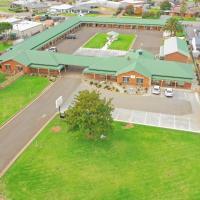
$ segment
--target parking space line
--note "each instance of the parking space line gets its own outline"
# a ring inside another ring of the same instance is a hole
[[[147,124],[147,118],[148,112],[146,112],[145,115],[144,123]]]
[[[191,118],[188,118],[188,124],[189,122],[188,129],[191,130]]]
[[[128,122],[129,120],[129,124],[130,123],[134,121],[133,119],[134,115],[134,111],[132,109],[131,112]]]
[[[160,128],[161,124],[161,120],[162,114],[159,115],[158,125]]]
[[[200,104],[199,96],[197,92],[195,92],[195,96],[198,103]]]
[[[176,127],[175,122],[176,118],[174,114],[173,116],[174,121],[173,126],[175,129]]]

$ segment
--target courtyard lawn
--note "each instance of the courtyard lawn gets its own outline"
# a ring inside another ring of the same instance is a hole
[[[30,76],[23,76],[14,82],[10,85],[3,89],[0,89],[0,125],[1,125],[5,122],[29,103],[40,94],[40,93],[49,83],[48,79],[42,77]]]
[[[4,52],[5,51],[13,45],[9,42],[0,42],[0,52]]]
[[[63,200],[69,199],[72,200],[82,199],[80,200],[134,200],[178,200],[182,199],[187,200],[198,200],[200,196],[199,184],[200,186],[200,135],[171,130],[138,125],[131,128],[121,123],[114,122],[114,132],[105,140],[91,141],[81,134],[67,132],[66,123],[56,118],[46,127],[8,171],[0,180],[0,190],[6,199],[25,200],[45,199],[52,200],[56,199]]]
[[[0,83],[4,82],[6,79],[6,78],[5,74],[1,73],[0,74]]]
[[[133,44],[136,38],[136,35],[129,35],[125,34],[121,34],[119,35],[117,40],[113,42],[112,43],[109,48],[110,49],[117,50],[121,50],[128,51]]]
[[[107,34],[105,33],[99,33],[97,34],[88,41],[84,46],[84,48],[99,48],[99,49],[103,47],[107,41]]]

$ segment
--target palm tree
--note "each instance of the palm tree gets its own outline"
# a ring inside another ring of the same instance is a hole
[[[165,32],[166,31],[169,31],[171,36],[176,36],[177,31],[178,32],[181,32],[183,30],[181,25],[177,19],[173,17],[171,18],[169,18],[166,23],[164,27]]]

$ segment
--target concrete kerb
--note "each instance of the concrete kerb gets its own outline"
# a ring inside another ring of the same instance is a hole
[[[4,169],[1,173],[0,171],[0,177],[2,177],[7,171],[11,166],[19,157],[28,147],[34,140],[44,129],[49,123],[49,122],[53,120],[58,113],[57,111],[42,127],[33,137],[33,138],[30,139],[26,144],[17,154],[8,164]]]
[[[47,86],[36,98],[23,108],[21,110],[14,114],[14,115],[1,125],[0,126],[0,130],[4,127],[15,118],[25,110],[31,105],[35,102],[44,94],[56,83],[56,81],[51,83],[49,83],[51,84]]]

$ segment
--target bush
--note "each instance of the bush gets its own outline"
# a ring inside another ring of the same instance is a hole
[[[149,19],[156,19],[160,18],[160,10],[158,9],[154,9],[150,10],[146,12],[143,13],[142,18]]]
[[[171,5],[169,1],[167,0],[165,1],[163,1],[160,5],[160,9],[163,10],[170,10],[171,9]]]
[[[122,7],[119,7],[116,12],[115,15],[117,15],[121,13],[123,9]]]
[[[125,9],[125,13],[123,14],[131,16],[134,15],[134,7],[132,5],[128,5]]]

